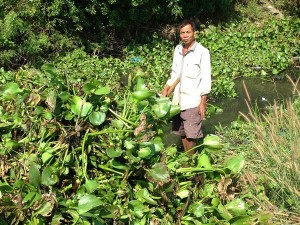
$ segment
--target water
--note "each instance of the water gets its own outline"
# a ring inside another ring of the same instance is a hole
[[[235,87],[238,97],[233,99],[219,99],[213,104],[222,108],[224,113],[218,115],[214,115],[203,124],[204,127],[212,127],[216,125],[220,124],[224,126],[230,125],[231,122],[237,120],[237,119],[241,112],[246,115],[249,111],[246,102],[248,99],[243,83],[244,82],[250,97],[250,104],[256,107],[260,110],[265,110],[276,101],[279,102],[283,100],[293,96],[293,87],[290,81],[286,79],[274,82],[263,81],[258,78],[244,78],[236,81],[236,85]]]

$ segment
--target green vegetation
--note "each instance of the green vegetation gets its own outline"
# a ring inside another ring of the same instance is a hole
[[[84,48],[86,52],[90,53],[95,52],[99,55],[115,54],[119,54],[127,43],[138,35],[144,38],[161,26],[165,24],[174,24],[182,15],[189,17],[196,15],[201,15],[205,18],[209,16],[215,15],[221,18],[227,16],[233,11],[234,5],[234,0],[219,1],[215,0],[211,1],[201,0],[198,3],[199,7],[193,7],[193,4],[187,4],[182,0],[153,1],[143,0],[88,0],[83,2],[74,0],[64,0],[44,1],[40,0],[24,1],[19,0],[15,1],[11,0],[6,1],[0,0],[0,63],[7,69],[16,69],[25,64],[36,65],[41,66],[46,58],[50,60],[56,55],[63,55],[67,52],[80,48]]]
[[[259,113],[254,106],[249,106],[249,115],[243,115],[246,121],[239,119],[228,128],[218,127],[216,134],[208,134],[197,147],[197,153],[191,157],[175,145],[167,146],[163,143],[164,128],[178,111],[178,107],[171,105],[169,98],[157,97],[169,75],[173,49],[176,42],[174,28],[164,31],[149,28],[148,24],[159,27],[167,23],[174,24],[181,15],[201,15],[196,20],[208,22],[200,27],[197,38],[203,45],[209,48],[212,56],[213,88],[211,97],[235,97],[234,79],[244,76],[259,76],[266,80],[280,79],[280,72],[293,65],[292,57],[300,56],[300,20],[294,16],[300,11],[296,1],[281,0],[276,2],[247,0],[233,1],[199,1],[199,8],[179,0],[157,1],[88,1],[84,2],[55,0],[51,2],[34,1],[0,1],[0,68],[0,224],[185,224],[189,225],[208,224],[263,224],[296,224],[299,219],[299,118],[299,95],[296,83],[290,82],[295,92],[294,98],[281,105],[277,104],[266,114]],[[223,110],[209,103],[208,117]],[[273,7],[271,12],[268,7],[270,3]]]
[[[199,147],[203,149],[201,154],[195,154],[192,159],[185,153],[179,152],[176,146],[164,146],[162,139],[162,126],[180,111],[178,106],[171,106],[169,98],[156,98],[154,92],[147,88],[142,77],[138,75],[132,78],[132,84],[122,89],[111,90],[114,85],[102,86],[98,78],[89,77],[78,86],[76,79],[68,79],[68,82],[63,82],[64,76],[56,72],[56,68],[49,64],[45,64],[40,71],[35,71],[36,80],[27,79],[32,73],[20,72],[16,74],[10,73],[2,73],[7,80],[1,89],[1,154],[2,178],[0,187],[1,195],[0,213],[9,223],[42,224],[48,223],[81,224],[147,224],[154,223],[173,224],[180,221],[184,224],[214,223],[239,223],[243,221],[261,221],[259,217],[253,215],[242,196],[234,199],[220,192],[219,188],[226,192],[226,182],[238,179],[245,160],[241,155],[217,164],[211,161],[211,155],[216,154],[222,150],[223,145],[219,137],[212,135],[207,136]],[[181,168],[188,163],[190,167]],[[110,80],[111,84],[119,81]]]
[[[257,170],[266,184],[267,184],[268,194],[272,201],[281,203],[284,207],[293,211],[300,211],[299,205],[300,195],[299,191],[300,185],[299,175],[300,173],[299,167],[300,163],[300,158],[298,152],[298,147],[299,117],[299,91],[297,97],[292,103],[289,99],[285,104],[280,105],[274,104],[269,114],[265,115],[255,114],[252,111],[247,119],[255,124],[255,129],[257,140],[253,142],[254,148],[259,154],[253,170]]]
[[[258,113],[255,107],[249,104],[249,115],[241,114],[246,120],[246,122],[238,121],[233,122],[231,127],[226,128],[218,127],[217,135],[221,136],[229,142],[227,152],[231,151],[233,155],[242,153],[245,158],[246,164],[242,179],[255,203],[264,211],[272,211],[274,218],[272,223],[279,224],[297,224],[300,218],[299,211],[299,205],[298,203],[300,199],[299,188],[300,183],[299,178],[299,163],[300,165],[299,151],[297,145],[299,138],[299,91],[295,89],[295,96],[293,100],[287,100],[280,105],[274,104],[267,114]],[[291,86],[297,87],[297,85],[291,81]],[[220,154],[221,158],[227,156]]]

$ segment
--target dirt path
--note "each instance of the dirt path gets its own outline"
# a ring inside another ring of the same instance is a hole
[[[278,16],[279,18],[283,18],[284,16],[282,12],[278,9],[274,7],[271,1],[266,0],[262,0],[260,1],[263,6],[264,10],[265,9],[274,15]]]

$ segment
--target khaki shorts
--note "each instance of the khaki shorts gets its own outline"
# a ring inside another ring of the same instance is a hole
[[[203,135],[201,127],[202,125],[198,109],[198,107],[194,108],[193,108],[181,111],[180,114],[176,115],[173,120],[172,129],[173,133],[180,136],[186,136],[187,138],[196,139],[203,137]]]

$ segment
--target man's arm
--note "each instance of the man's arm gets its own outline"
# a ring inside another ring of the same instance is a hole
[[[170,86],[168,85],[166,85],[161,93],[162,98],[163,97],[167,97],[169,89],[170,89]]]
[[[208,93],[210,93],[211,89],[211,66],[210,55],[209,51],[207,51],[202,55],[201,66],[202,79],[200,84],[201,88],[201,94],[200,92],[201,97],[201,101],[198,107],[199,112],[201,120],[205,120],[206,105]]]
[[[176,86],[179,82],[179,75],[178,66],[176,62],[176,56],[178,53],[178,47],[176,47],[173,54],[172,66],[172,70],[170,79],[167,82],[162,92],[161,93],[162,96],[165,97],[169,95],[173,92]],[[175,83],[175,87],[174,85]]]
[[[207,99],[207,95],[202,95],[201,97],[201,101],[198,107],[199,113],[201,120],[205,120],[206,106]]]
[[[171,95],[176,87],[180,81],[180,79],[178,78],[172,83],[174,84],[170,85],[167,84],[163,90],[161,95],[164,97],[169,96]]]

